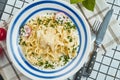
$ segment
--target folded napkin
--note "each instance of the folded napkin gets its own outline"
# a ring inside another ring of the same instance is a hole
[[[95,20],[98,20],[102,22],[103,19],[108,10],[111,9],[111,6],[108,5],[105,1],[106,0],[96,0],[96,5],[94,11],[94,12],[89,11],[83,7],[81,7],[82,5],[81,4],[77,4],[78,7],[85,17],[90,27],[92,28],[93,23],[94,25]],[[120,22],[118,22],[115,18],[115,14],[114,16],[115,11],[116,10],[114,10],[111,20],[109,24],[109,26],[105,35],[104,39],[102,43],[104,47],[104,48],[108,48],[110,46],[114,44],[119,45],[120,43]],[[118,0],[119,4],[120,4],[119,0]]]

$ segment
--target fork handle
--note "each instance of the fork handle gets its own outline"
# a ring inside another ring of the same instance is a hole
[[[81,80],[81,77],[84,76],[85,77],[89,77],[93,69],[97,55],[97,50],[98,52],[97,48],[98,49],[97,47],[90,56],[91,56],[87,64],[86,62],[81,69],[76,73],[75,78],[74,80]]]
[[[95,51],[97,50],[93,51],[92,56],[91,54],[90,60],[87,67],[86,72],[90,75],[93,69],[96,59],[97,55],[97,51]]]
[[[4,80],[1,74],[0,75],[0,80]]]

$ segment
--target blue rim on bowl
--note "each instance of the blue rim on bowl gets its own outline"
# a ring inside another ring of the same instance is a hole
[[[58,0],[40,0],[32,3],[21,9],[18,13],[12,20],[9,27],[7,35],[7,47],[10,57],[14,64],[19,70],[20,71],[25,75],[32,79],[39,80],[39,79],[46,80],[58,80],[66,78],[72,75],[78,71],[83,64],[88,55],[89,50],[90,46],[90,42],[91,38],[90,35],[90,31],[89,27],[81,13],[73,6],[66,2]],[[78,52],[76,58],[72,60],[69,64],[65,65],[65,66],[58,69],[48,71],[44,70],[39,70],[41,69],[36,68],[33,66],[28,62],[26,60],[23,56],[22,52],[21,51],[18,43],[18,39],[20,27],[24,24],[33,16],[44,11],[59,11],[65,13],[66,15],[70,17],[70,18],[74,23],[77,27],[78,32],[80,41],[80,46],[78,50]],[[55,6],[57,7],[54,7]]]

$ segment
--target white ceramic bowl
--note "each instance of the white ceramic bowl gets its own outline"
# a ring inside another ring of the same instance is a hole
[[[11,22],[8,30],[7,39],[7,47],[9,54],[10,57],[13,63],[21,73],[22,73],[28,77],[35,80],[61,80],[69,77],[76,73],[82,66],[88,56],[90,47],[90,42],[91,38],[90,31],[89,27],[84,18],[82,14],[73,6],[68,3],[61,0],[38,0],[28,5],[20,10],[14,17]],[[20,27],[24,24],[32,17],[39,14],[46,12],[47,11],[62,12],[64,13],[71,18],[71,19],[77,27],[78,32],[79,36],[80,47],[79,47],[77,55],[75,59],[74,59],[68,64],[58,69],[48,71],[44,70],[42,70],[38,69],[33,66],[28,62],[27,61],[24,57],[22,51],[20,50],[18,40]]]

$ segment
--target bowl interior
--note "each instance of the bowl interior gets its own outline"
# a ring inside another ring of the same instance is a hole
[[[15,65],[19,70],[20,71],[27,76],[33,79],[41,79],[50,80],[50,79],[54,80],[59,79],[63,79],[68,77],[72,75],[78,71],[83,64],[85,60],[85,59],[88,55],[90,43],[90,30],[84,18],[80,12],[73,6],[63,1],[59,1],[55,0],[48,1],[40,0],[41,1],[36,1],[32,3],[21,9],[19,13],[15,16],[11,22],[10,26],[8,30],[7,39],[7,46],[9,53],[10,56]],[[57,69],[51,70],[41,70],[32,65],[27,61],[23,55],[23,53],[19,45],[18,41],[19,33],[21,26],[37,15],[41,15],[47,13],[52,13],[50,12],[58,13],[56,12],[61,12],[67,15],[73,22],[76,25],[78,33],[79,39],[79,46],[78,50],[77,55],[73,60],[66,65]]]

